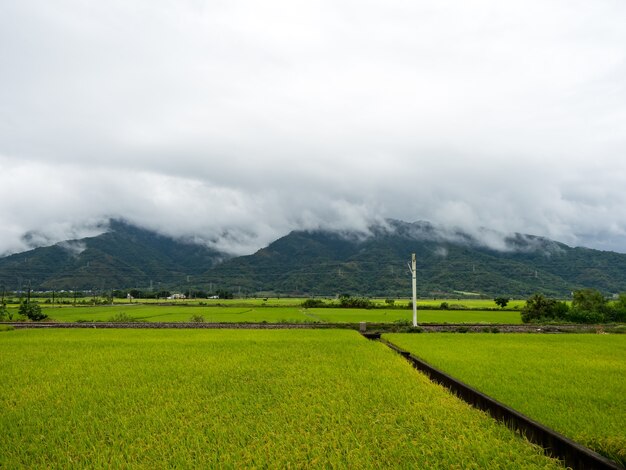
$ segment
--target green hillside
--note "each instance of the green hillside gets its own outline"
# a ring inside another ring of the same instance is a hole
[[[426,222],[408,223],[390,220],[384,225],[371,227],[370,233],[315,231],[294,231],[251,255],[232,258],[204,246],[173,239],[118,221],[112,221],[108,231],[98,236],[39,248],[0,259],[0,282],[8,291],[29,285],[35,289],[75,289],[104,290],[130,288],[200,289],[208,292],[220,289],[247,295],[259,293],[302,296],[347,294],[385,297],[410,295],[410,277],[407,266],[411,253],[417,253],[418,295],[426,297],[453,297],[462,291],[490,296],[501,295],[523,297],[538,292],[556,296],[567,296],[574,290],[587,287],[597,289],[607,294],[626,291],[626,255],[583,248],[575,248],[543,238],[519,234],[508,238],[497,237],[497,248],[487,246],[480,237],[457,231],[445,231]],[[494,239],[494,232],[485,232],[485,239]]]
[[[491,295],[527,296],[535,292],[564,296],[579,288],[592,287],[607,293],[626,291],[626,255],[581,248],[574,248],[543,238],[519,235],[506,239],[505,251],[486,247],[478,240],[464,233],[447,233],[444,238],[430,224],[422,222],[411,224],[391,220],[388,228],[374,228],[370,237],[321,231],[311,232],[294,231],[252,255],[231,259],[211,269],[201,279],[227,289],[249,292],[263,291],[309,295],[334,295],[340,293],[377,296],[410,295],[410,277],[407,266],[411,252],[417,255],[418,291],[421,296],[449,296],[459,292],[470,292]]]
[[[8,289],[18,289],[29,285],[36,289],[92,289],[99,290],[153,285],[154,287],[186,284],[188,277],[202,273],[226,256],[201,245],[181,242],[113,219],[107,232],[94,237],[60,243],[53,246],[39,248],[0,259],[0,283]]]

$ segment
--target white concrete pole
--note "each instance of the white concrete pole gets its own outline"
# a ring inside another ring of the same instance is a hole
[[[412,288],[413,310],[413,326],[417,328],[417,319],[416,296],[416,256],[414,252],[412,255],[411,271],[412,275]]]

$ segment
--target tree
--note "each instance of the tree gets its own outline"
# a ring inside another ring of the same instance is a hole
[[[607,321],[611,315],[611,309],[601,292],[594,289],[583,289],[573,292],[572,308],[568,316],[571,321],[582,323],[601,323]]]
[[[160,299],[166,299],[171,296],[171,292],[168,290],[160,290],[160,291],[156,293],[156,297]]]
[[[233,299],[234,296],[232,292],[221,289],[217,289],[216,292],[215,292],[219,299]]]
[[[140,290],[136,289],[132,289],[128,292],[132,298],[136,299],[143,298],[143,294]]]
[[[601,293],[594,289],[581,289],[583,290],[578,290],[573,293],[572,308],[584,311],[591,312],[606,313],[607,301]]]
[[[608,316],[607,320],[614,322],[626,322],[626,293],[620,293],[617,301],[613,304],[609,310]]]
[[[564,302],[559,302],[553,299],[549,299],[540,294],[535,294],[526,301],[521,313],[521,318],[524,323],[546,320],[554,320],[552,319],[562,320],[566,318],[569,308]]]
[[[18,313],[28,318],[33,321],[40,321],[49,317],[42,312],[40,307],[37,302],[31,302],[25,301],[20,305]]]
[[[496,297],[494,300],[495,303],[503,309],[508,305],[510,299],[507,297]]]
[[[1,303],[0,304],[0,321],[5,321],[5,319],[12,319],[9,315],[8,311],[4,302],[3,302]]]

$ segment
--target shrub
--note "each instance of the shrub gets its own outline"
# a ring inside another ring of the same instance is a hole
[[[567,317],[571,321],[579,323],[593,323],[618,322],[626,320],[626,308],[624,308],[624,298],[622,294],[617,302],[613,304],[609,304],[602,294],[602,293],[594,289],[583,289],[574,292],[572,303],[572,307]]]
[[[566,319],[574,323],[584,323],[588,324],[601,323],[605,321],[605,317],[602,313],[598,311],[594,311],[584,310],[580,308],[572,308],[567,315]]]
[[[609,309],[607,313],[606,318],[609,322],[622,323],[626,323],[626,309],[622,309],[617,306]]]
[[[439,307],[439,309],[444,310],[448,310],[450,307],[448,303],[449,302],[442,302]]]
[[[189,320],[189,322],[196,323],[201,323],[205,322],[205,319],[203,315],[195,314],[197,315],[192,315]]]
[[[307,299],[301,304],[303,308],[317,308],[324,307],[325,305],[323,301],[324,300],[318,299],[308,298],[310,299]]]
[[[131,322],[140,321],[139,320],[135,318],[124,312],[120,312],[112,316],[109,320],[110,322],[123,323],[127,323]]]
[[[524,323],[557,319],[558,320],[564,320],[567,316],[569,308],[564,302],[560,302],[553,299],[549,299],[540,294],[535,294],[527,300],[521,312],[521,318]]]
[[[373,307],[372,303],[369,299],[365,298],[360,298],[352,297],[348,295],[341,295],[339,298],[339,307],[344,308],[358,308],[369,309]]]
[[[40,307],[37,302],[30,302],[24,301],[20,306],[18,312],[22,316],[26,317],[32,321],[40,321],[49,317],[42,312]]]

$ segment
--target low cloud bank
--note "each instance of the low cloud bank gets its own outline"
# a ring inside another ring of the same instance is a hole
[[[599,1],[573,5],[569,1],[483,2],[479,6],[460,1],[430,3],[389,0],[357,4],[340,0],[305,7],[281,1],[211,3],[150,1],[94,3],[88,7],[69,1],[9,1],[0,18],[0,43],[15,46],[0,48],[4,74],[0,74],[0,254],[21,251],[36,245],[84,236],[108,218],[120,218],[170,236],[194,239],[231,254],[248,254],[294,229],[362,230],[387,218],[410,221],[428,220],[441,227],[458,227],[488,245],[508,249],[500,237],[486,231],[533,234],[572,244],[626,252],[626,36],[624,3]]]

